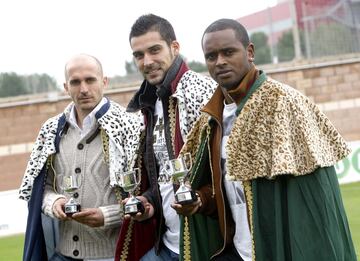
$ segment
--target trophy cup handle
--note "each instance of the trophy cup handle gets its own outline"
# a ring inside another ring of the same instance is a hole
[[[167,177],[171,177],[172,175],[170,171],[168,170],[171,170],[171,166],[169,161],[165,161],[164,163],[163,170],[165,173]]]
[[[134,170],[136,174],[135,173],[135,178],[136,186],[138,187],[140,185],[141,181],[141,172],[139,168],[135,168]]]
[[[191,155],[188,151],[187,153],[185,153],[183,157],[184,161],[184,166],[186,169],[186,171],[190,171],[190,170],[192,167],[192,160]]]

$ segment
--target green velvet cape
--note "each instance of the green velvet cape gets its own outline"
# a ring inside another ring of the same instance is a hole
[[[253,260],[260,261],[329,261],[350,261],[357,260],[343,204],[335,171],[333,165],[335,161],[343,158],[347,151],[345,144],[327,119],[320,115],[321,119],[316,123],[324,127],[324,132],[319,132],[320,141],[326,141],[321,149],[310,157],[302,157],[301,160],[310,159],[316,159],[309,164],[303,161],[302,165],[307,165],[306,171],[302,171],[296,174],[285,170],[273,176],[263,177],[254,177],[263,173],[250,173],[253,178],[240,174],[241,170],[232,172],[234,179],[244,177],[243,182],[247,205],[252,240]],[[180,254],[180,260],[207,260],[222,247],[223,243],[217,219],[199,214],[187,218],[181,217]],[[192,189],[198,188],[205,184],[211,184],[211,178],[209,164],[208,137],[211,137],[212,127],[209,123],[208,114],[198,120],[188,138],[181,153],[189,152],[193,155],[196,155],[191,178]],[[266,74],[261,74],[239,106],[236,114],[239,114],[250,97],[264,82],[266,78]],[[236,164],[248,155],[241,148],[236,150],[232,159]],[[260,154],[256,154],[254,160],[261,160]],[[304,146],[312,146],[311,142],[306,142]],[[249,132],[254,125],[247,123],[250,127]],[[332,153],[325,154],[328,150]],[[242,142],[250,141],[246,139]]]

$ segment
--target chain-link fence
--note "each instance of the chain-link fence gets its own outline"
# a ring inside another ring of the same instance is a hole
[[[298,0],[296,2],[296,6],[300,39],[301,50],[304,57],[308,58],[340,54],[358,52],[360,51],[360,0],[318,0],[306,1]]]
[[[282,1],[276,6],[264,10],[258,13],[253,15],[253,21],[251,15],[244,19],[240,18],[239,21],[251,29],[249,31],[251,40],[255,45],[255,59],[258,64],[274,63],[286,61],[290,61],[296,58],[310,58],[360,52],[360,0],[290,0],[286,1]],[[260,21],[264,17],[262,25]],[[257,25],[252,27],[252,23]]]

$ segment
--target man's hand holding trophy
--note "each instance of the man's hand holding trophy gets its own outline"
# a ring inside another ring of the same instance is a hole
[[[65,203],[64,208],[64,213],[70,218],[73,214],[81,211],[81,207],[79,203],[77,202],[75,198],[76,196],[76,192],[81,185],[81,176],[76,174],[64,175],[66,174],[59,174],[57,178],[59,183],[59,187],[67,194],[70,196],[69,200]]]
[[[141,179],[141,172],[139,168],[134,168],[133,170],[125,172],[121,172],[121,171],[116,172],[116,179],[118,184],[124,191],[129,193],[130,196],[124,206],[124,214],[133,216],[137,214],[138,213],[143,213],[144,211],[144,207],[141,201],[135,197],[135,192],[136,188],[140,185]]]
[[[167,175],[171,176],[175,180],[179,181],[180,186],[175,193],[175,200],[177,204],[185,205],[190,204],[197,201],[197,196],[195,192],[189,187],[185,185],[185,182],[192,165],[191,153],[187,153],[182,155],[175,159],[169,160],[165,162],[165,167],[164,169]]]

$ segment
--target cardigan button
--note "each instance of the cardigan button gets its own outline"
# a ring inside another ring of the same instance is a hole
[[[75,173],[81,173],[81,168],[77,167],[76,169],[75,167]]]
[[[74,256],[78,256],[79,255],[79,251],[78,250],[74,250],[73,253]]]
[[[73,195],[74,198],[78,198],[79,196],[79,195],[76,191]],[[75,241],[77,241],[76,239]]]
[[[79,240],[79,237],[76,235],[73,236],[73,241],[75,241],[75,242]]]
[[[79,143],[77,146],[78,149],[81,150],[85,147],[84,146],[82,143]]]

